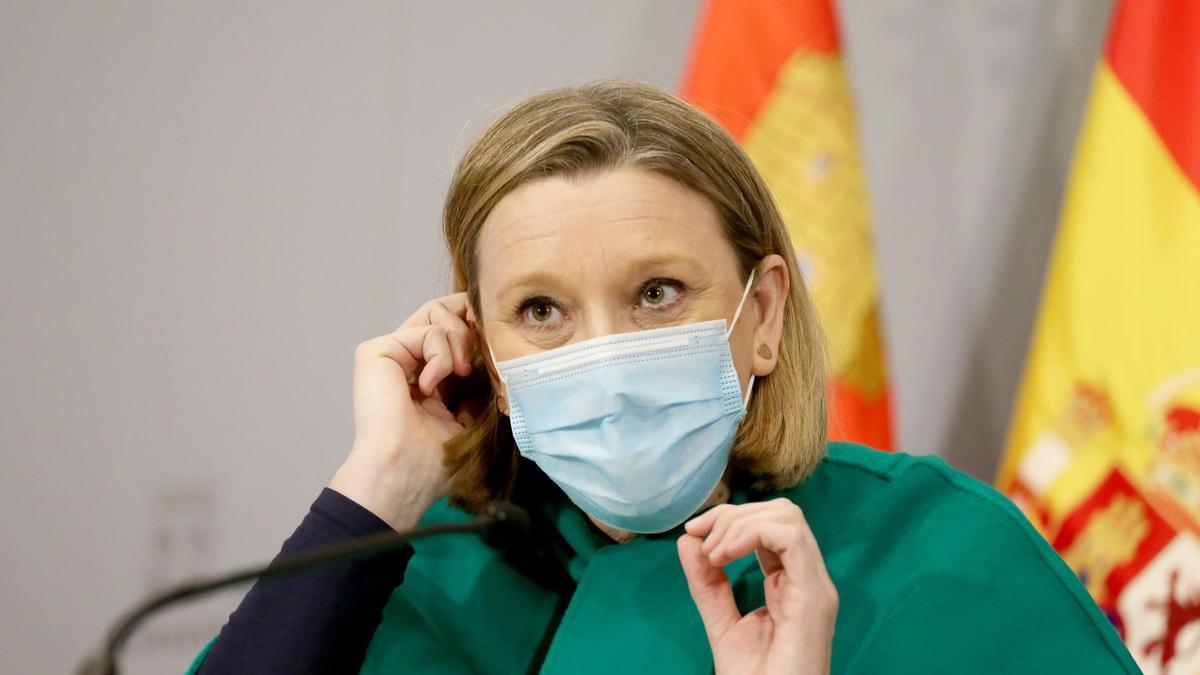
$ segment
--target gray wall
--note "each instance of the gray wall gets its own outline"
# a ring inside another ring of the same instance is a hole
[[[345,3],[130,2],[8,2],[0,5],[0,382],[0,538],[0,672],[61,672],[70,669],[115,614],[149,589],[178,577],[269,558],[340,462],[353,438],[349,378],[357,342],[392,329],[423,300],[448,289],[448,266],[438,238],[439,209],[453,161],[480,126],[505,105],[539,89],[614,74],[676,87],[699,2]],[[984,480],[992,479],[1028,339],[1074,136],[1107,13],[1107,2],[844,0],[846,47],[858,99],[884,288],[884,310],[903,450],[937,453]],[[244,588],[154,620],[130,644],[129,672],[178,672],[235,605]]]

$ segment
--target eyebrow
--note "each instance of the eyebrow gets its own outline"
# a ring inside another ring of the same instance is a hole
[[[546,272],[534,272],[511,280],[505,283],[497,293],[497,298],[502,298],[514,291],[525,286],[544,285],[554,286],[560,279],[559,276]]]
[[[652,267],[663,267],[673,265],[683,265],[698,270],[704,269],[694,257],[682,254],[661,254],[633,260],[628,265],[628,269],[635,271]]]
[[[625,265],[625,271],[632,273],[649,268],[662,267],[673,265],[683,265],[700,272],[705,269],[696,259],[690,256],[681,254],[663,254],[634,259]],[[522,287],[538,285],[552,286],[558,284],[567,277],[543,271],[538,271],[520,276],[505,283],[497,294],[497,298],[503,298],[511,292]]]

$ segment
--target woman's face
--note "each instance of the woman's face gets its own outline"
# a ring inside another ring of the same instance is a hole
[[[527,183],[502,198],[485,221],[478,244],[482,347],[485,356],[489,344],[497,360],[507,360],[606,335],[723,318],[731,322],[744,288],[733,247],[726,241],[717,213],[705,197],[656,172],[627,168],[571,180],[555,177]],[[787,269],[781,256],[769,255],[760,263],[753,286],[729,341],[744,394],[750,374],[763,377],[773,369],[782,330],[783,303],[788,291]],[[501,396],[500,407],[507,414],[507,402]],[[499,383],[492,369],[493,386]]]
[[[635,169],[623,169],[575,180],[555,177],[526,184],[502,198],[485,221],[478,246],[480,300],[485,337],[498,360],[511,359],[600,336],[722,318],[731,321],[744,288],[732,246],[726,240],[715,211],[707,199],[662,174]],[[731,337],[731,349],[744,388],[750,373],[751,342],[758,312],[751,295]]]

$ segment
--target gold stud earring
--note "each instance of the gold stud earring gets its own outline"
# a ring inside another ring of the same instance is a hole
[[[761,343],[757,351],[757,355],[765,359],[769,359],[772,358],[772,351],[765,343]]]

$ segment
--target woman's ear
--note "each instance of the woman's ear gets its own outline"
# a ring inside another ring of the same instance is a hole
[[[762,259],[758,264],[754,286],[751,292],[750,300],[755,320],[753,336],[753,357],[751,373],[759,377],[769,375],[774,369],[778,361],[779,347],[782,337],[785,304],[790,292],[790,280],[786,261],[779,254],[770,254]]]
[[[492,392],[500,412],[507,416],[509,412],[508,403],[504,393],[505,389],[497,374],[484,333],[475,322],[472,310],[468,307],[466,315],[466,321],[469,327],[475,333],[477,347],[484,365],[487,370]]]

